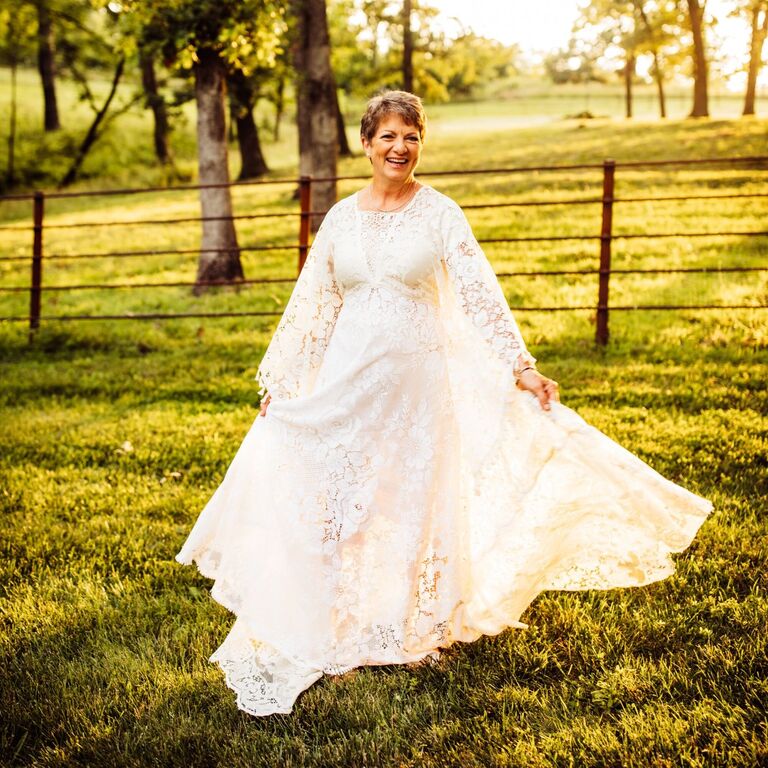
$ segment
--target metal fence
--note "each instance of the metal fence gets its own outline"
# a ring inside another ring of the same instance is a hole
[[[172,254],[200,254],[200,248],[124,250],[71,253],[45,253],[44,232],[56,229],[86,229],[90,227],[159,226],[200,222],[216,219],[248,220],[287,217],[298,220],[298,241],[288,245],[254,244],[237,248],[240,252],[294,250],[301,270],[310,244],[310,219],[323,213],[312,210],[312,184],[332,179],[303,177],[299,179],[281,179],[238,182],[227,185],[193,185],[70,192],[35,193],[0,197],[0,203],[32,201],[32,225],[0,225],[0,237],[3,230],[32,231],[31,253],[22,257],[0,254],[0,262],[28,262],[30,278],[27,286],[0,285],[0,293],[27,292],[29,296],[29,314],[0,316],[0,322],[28,322],[31,340],[42,321],[105,320],[133,320],[254,316],[280,316],[280,312],[264,311],[102,314],[62,314],[42,315],[42,295],[48,291],[107,290],[116,289],[135,290],[159,288],[231,285],[217,281],[191,282],[87,283],[60,285],[43,285],[44,263],[81,259],[149,257]],[[610,279],[613,274],[631,274],[768,272],[768,266],[733,265],[720,267],[616,268],[612,266],[613,243],[620,240],[667,238],[766,237],[768,229],[746,231],[614,232],[614,209],[618,204],[669,201],[744,199],[768,198],[768,192],[728,192],[724,194],[690,194],[616,197],[615,192],[616,170],[700,167],[748,169],[758,172],[768,170],[768,156],[754,156],[658,161],[616,162],[610,159],[599,163],[440,171],[419,174],[432,177],[492,175],[510,176],[525,173],[550,173],[568,171],[601,171],[602,192],[594,196],[574,199],[520,200],[462,205],[465,210],[521,207],[600,205],[602,210],[600,231],[590,235],[567,235],[547,234],[519,237],[479,238],[482,244],[573,241],[591,241],[595,243],[596,266],[592,269],[509,271],[497,273],[500,278],[513,277],[595,276],[597,297],[595,304],[574,306],[516,306],[514,311],[558,311],[591,310],[595,313],[595,341],[606,345],[609,334],[609,316],[612,311],[659,310],[766,309],[768,304],[757,302],[745,304],[643,304],[619,305],[610,303]],[[204,218],[199,216],[122,221],[108,221],[46,224],[45,219],[46,201],[78,197],[103,198],[109,196],[125,196],[157,192],[168,193],[224,186],[244,187],[290,185],[299,190],[297,210]],[[238,280],[236,285],[261,285],[293,282],[296,275],[285,277]],[[336,181],[367,180],[368,176],[339,176]]]

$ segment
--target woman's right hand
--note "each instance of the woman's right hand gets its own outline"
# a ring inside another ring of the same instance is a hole
[[[267,393],[265,397],[261,401],[259,415],[262,416],[266,416],[268,406],[271,401],[271,395]]]

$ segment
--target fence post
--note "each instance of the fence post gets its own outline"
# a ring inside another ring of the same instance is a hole
[[[29,328],[29,342],[33,341],[36,331],[40,327],[43,244],[44,192],[35,191],[33,201],[33,248],[31,270]]]
[[[609,284],[611,265],[612,222],[614,195],[615,161],[611,159],[606,159],[603,164],[602,224],[601,222],[599,282],[595,340],[598,345],[606,345],[609,337]]]
[[[311,184],[312,180],[310,176],[301,176],[299,184],[300,212],[299,243],[299,253],[298,272],[300,273],[303,267],[307,257],[309,245],[310,219],[311,203]]]

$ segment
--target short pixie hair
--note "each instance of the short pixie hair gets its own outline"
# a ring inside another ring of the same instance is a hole
[[[417,129],[422,140],[424,139],[426,130],[426,116],[421,99],[412,93],[396,90],[391,90],[382,93],[370,99],[361,120],[360,134],[363,139],[371,141],[382,119],[393,114],[399,115],[407,125],[411,125]]]

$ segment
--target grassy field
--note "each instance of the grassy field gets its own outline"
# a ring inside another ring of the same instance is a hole
[[[561,382],[565,402],[664,474],[713,500],[716,509],[670,579],[643,589],[542,595],[523,616],[531,628],[449,648],[435,666],[366,668],[321,681],[300,698],[292,715],[253,719],[237,710],[217,668],[205,661],[229,630],[233,617],[208,597],[210,582],[172,560],[199,511],[215,488],[256,413],[258,398],[253,375],[275,322],[269,319],[180,320],[157,322],[46,322],[31,346],[23,324],[0,324],[0,511],[3,523],[0,535],[0,764],[11,766],[384,766],[482,768],[489,766],[768,766],[768,647],[768,522],[768,312],[742,311],[614,313],[609,348],[594,348],[591,313],[518,313],[524,333],[543,370]],[[436,114],[424,160],[424,170],[600,160],[768,154],[765,120],[647,123],[553,121],[534,127],[503,127],[498,104],[476,123],[459,109]],[[162,310],[282,309],[290,285],[215,292],[194,299],[186,289],[45,293],[43,315]],[[616,231],[765,230],[766,197],[709,202],[618,204]],[[615,278],[613,299],[622,303],[767,303],[767,273]],[[768,263],[766,237],[619,241],[615,265],[763,265]],[[448,178],[429,180],[464,203],[593,196],[599,187],[599,173]],[[157,195],[50,201],[49,224],[196,215],[195,194],[164,192]],[[766,191],[764,169],[619,172],[618,195]],[[47,254],[197,245],[196,226],[54,229],[46,233]],[[599,205],[469,211],[478,235],[597,233]],[[46,284],[193,278],[194,255],[46,263]],[[487,248],[496,268],[596,266],[597,242]],[[595,278],[507,279],[504,287],[514,306],[595,303]],[[289,188],[237,189],[237,212],[290,209]],[[244,220],[237,228],[242,242],[294,242],[295,223],[262,226]],[[295,252],[246,256],[247,276],[292,274]],[[27,254],[29,231],[2,230],[2,255]],[[28,204],[1,204],[0,226],[27,224]],[[0,285],[26,285],[27,263],[3,262]],[[0,294],[0,315],[24,312],[27,297]],[[343,172],[366,172],[361,158],[346,162]],[[292,171],[288,155],[276,166]]]
[[[435,128],[444,128],[453,136],[494,131],[499,132],[531,125],[547,125],[586,111],[600,120],[622,120],[625,111],[622,84],[553,85],[528,76],[509,88],[506,99],[430,105],[430,118]],[[78,188],[164,184],[174,180],[194,180],[196,173],[195,112],[192,101],[175,110],[170,144],[176,160],[173,173],[155,166],[150,115],[139,103],[110,123],[85,160]],[[70,164],[70,158],[84,136],[93,114],[72,82],[61,78],[56,86],[63,128],[59,133],[42,133],[42,98],[39,76],[35,70],[21,69],[18,74],[18,120],[16,162],[17,183],[22,189],[53,188],[63,177]],[[282,124],[279,142],[271,141],[275,109],[262,100],[255,111],[267,161],[275,175],[293,175],[296,163],[296,138],[289,112]],[[8,68],[0,68],[0,166],[0,192],[3,188],[7,167],[8,115],[10,111],[10,81]],[[710,113],[714,119],[735,119],[741,114],[744,96],[711,84]],[[635,87],[634,114],[638,121],[654,120],[658,113],[654,86],[639,84]],[[668,88],[668,115],[676,121],[685,117],[691,109],[691,87],[672,83]],[[119,88],[112,111],[129,102],[140,89],[137,72],[127,71]],[[363,104],[360,99],[343,99],[342,106],[349,125],[349,135],[353,146],[358,146],[357,127]],[[103,101],[110,87],[110,76],[91,75],[91,87],[97,99]],[[758,115],[768,115],[768,92],[760,91],[756,103]],[[233,146],[230,166],[236,173],[239,161]],[[181,89],[184,84],[176,81],[174,88]]]

